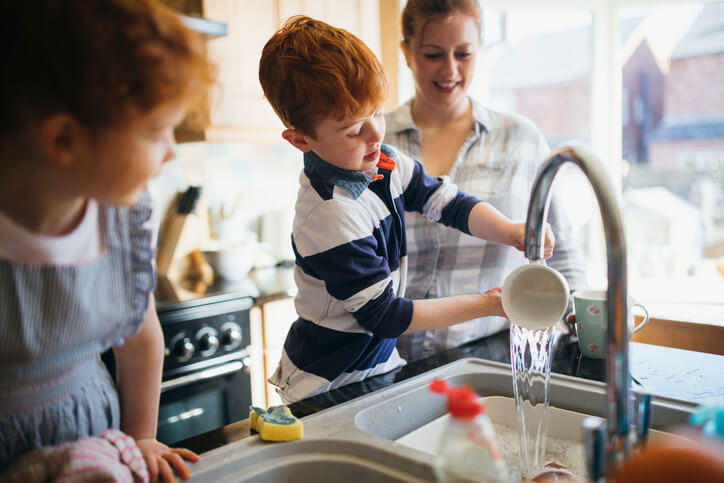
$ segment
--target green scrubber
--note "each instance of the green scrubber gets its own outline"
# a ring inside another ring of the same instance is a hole
[[[253,430],[257,431],[263,440],[272,441],[290,441],[303,438],[303,427],[302,422],[291,413],[286,405],[270,407],[266,410],[254,406],[250,407],[250,425]]]

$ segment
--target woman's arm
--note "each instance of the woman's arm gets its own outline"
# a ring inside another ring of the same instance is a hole
[[[198,461],[198,455],[186,449],[170,448],[156,440],[156,434],[162,369],[164,354],[164,341],[160,323],[156,311],[154,299],[151,294],[145,320],[137,334],[127,340],[124,344],[113,349],[116,365],[116,379],[121,409],[121,430],[135,439],[146,461],[152,482],[157,477],[164,481],[174,481],[172,466],[183,479],[188,478],[189,472],[183,460]]]

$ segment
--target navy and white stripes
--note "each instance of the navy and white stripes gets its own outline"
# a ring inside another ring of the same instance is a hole
[[[348,190],[351,180],[339,181],[323,174],[324,169],[317,169],[323,161],[312,153],[305,156],[305,169],[301,174],[293,231],[293,248],[296,256],[295,279],[298,290],[296,307],[299,318],[293,325],[287,337],[281,362],[269,381],[278,387],[285,402],[290,402],[374,375],[389,371],[404,364],[395,348],[395,339],[408,328],[412,317],[412,301],[401,297],[405,290],[407,263],[404,212],[412,210],[422,213],[430,219],[468,232],[467,218],[477,199],[463,194],[449,180],[429,177],[420,164],[384,145],[381,152],[396,162],[395,170],[379,169],[384,178],[371,184],[360,193]]]

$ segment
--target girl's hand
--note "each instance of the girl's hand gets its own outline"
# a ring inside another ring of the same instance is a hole
[[[525,251],[525,223],[514,223],[512,226],[512,233],[513,231],[511,246],[512,246],[520,251]],[[551,258],[555,244],[555,237],[552,231],[550,224],[546,222],[545,229],[544,254],[544,258]]]
[[[195,462],[199,461],[199,456],[195,453],[187,449],[181,448],[171,448],[160,442],[155,439],[143,439],[135,441],[146,462],[151,482],[158,481],[171,482],[175,481],[174,469],[183,480],[190,478],[190,473],[184,460]]]

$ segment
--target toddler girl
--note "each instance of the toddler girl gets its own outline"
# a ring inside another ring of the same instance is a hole
[[[173,480],[173,468],[183,477],[189,477],[184,459],[195,461],[199,457],[189,450],[169,448],[155,439],[163,357],[163,338],[152,295],[155,279],[151,233],[145,224],[151,213],[145,185],[174,154],[173,127],[181,121],[191,100],[214,80],[200,38],[184,27],[175,13],[151,0],[8,0],[3,3],[3,26],[0,37],[5,49],[0,84],[0,246],[0,470],[27,451],[99,435],[110,428],[119,428],[135,439],[153,479]],[[112,346],[115,355],[117,388],[98,356]]]

